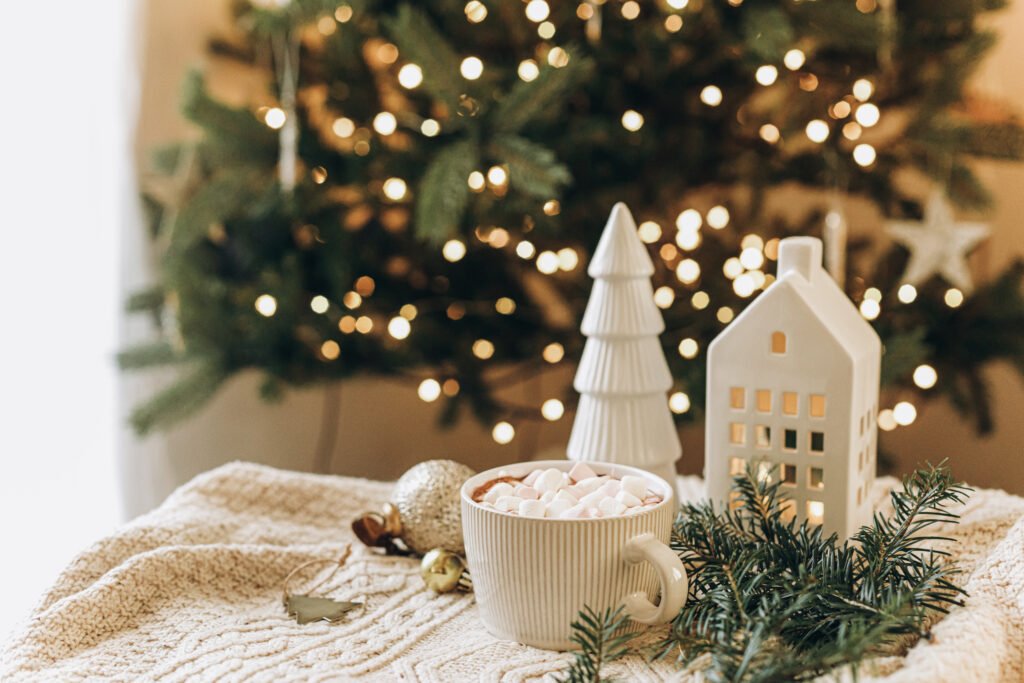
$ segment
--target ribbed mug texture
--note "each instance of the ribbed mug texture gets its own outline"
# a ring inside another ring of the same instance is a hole
[[[498,476],[499,468],[519,478],[535,469],[554,467],[567,472],[575,463],[568,461],[545,461],[514,464],[480,473],[469,479],[462,487],[462,521],[466,553],[480,616],[487,629],[496,637],[547,649],[572,650],[571,624],[585,605],[599,611],[620,606],[627,595],[642,590],[653,603],[660,587],[655,570],[649,562],[627,563],[622,554],[629,539],[648,532],[667,545],[676,507],[673,489],[663,480],[637,468],[607,463],[587,463],[599,474],[643,476],[648,482],[648,487],[663,497],[662,503],[640,513],[609,518],[564,520],[522,517],[482,506],[471,499],[473,490]]]

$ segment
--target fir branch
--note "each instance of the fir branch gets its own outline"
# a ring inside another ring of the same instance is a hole
[[[130,416],[130,422],[138,434],[145,435],[154,429],[167,427],[190,415],[209,400],[216,392],[227,377],[223,369],[211,362],[199,362],[172,384],[161,391],[144,403],[134,408]]]
[[[408,4],[401,4],[395,17],[382,17],[382,25],[398,46],[403,57],[419,65],[423,74],[422,89],[445,103],[451,111],[455,111],[463,91],[459,75],[460,59],[454,48],[438,30],[428,16],[420,9]]]
[[[519,81],[504,97],[497,106],[492,114],[494,130],[500,133],[516,133],[527,125],[561,113],[570,94],[580,87],[591,76],[593,64],[587,57],[572,58],[564,67],[558,68],[546,65],[541,68],[537,77],[532,81]],[[577,51],[570,47],[568,53],[573,54]]]
[[[573,634],[570,639],[581,647],[575,654],[575,658],[561,678],[555,677],[561,683],[594,683],[611,680],[602,676],[601,670],[604,665],[625,655],[629,649],[625,646],[632,635],[628,634],[614,635],[627,624],[629,619],[621,606],[617,610],[607,609],[599,613],[586,605],[572,624]]]
[[[478,150],[474,141],[464,139],[451,144],[438,153],[427,169],[419,186],[415,212],[415,225],[418,236],[439,244],[456,233],[469,200],[467,178],[477,164]]]
[[[491,142],[490,151],[495,157],[509,166],[509,184],[519,191],[539,199],[548,199],[558,195],[562,187],[572,181],[571,175],[567,167],[559,163],[551,150],[539,144],[517,136],[506,135],[497,137]]]

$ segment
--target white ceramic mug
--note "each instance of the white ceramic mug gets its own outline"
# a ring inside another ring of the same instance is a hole
[[[480,486],[504,473],[521,478],[534,469],[556,468],[567,472],[575,463],[569,460],[523,462],[482,472],[468,479],[461,488],[463,532],[467,559],[479,612],[488,631],[496,637],[546,649],[573,649],[571,624],[585,605],[598,611],[623,605],[631,618],[641,624],[659,624],[671,620],[685,604],[688,586],[686,573],[678,556],[667,546],[677,506],[673,488],[666,481],[645,471],[619,464],[587,462],[597,474],[642,476],[650,489],[663,498],[656,506],[634,514],[592,519],[556,519],[523,517],[484,506],[472,500],[472,493]],[[660,604],[652,603],[660,588]]]

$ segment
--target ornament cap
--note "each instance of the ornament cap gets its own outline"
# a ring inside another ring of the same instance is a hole
[[[619,201],[613,208],[594,253],[588,268],[588,275],[592,278],[649,278],[654,272],[654,266],[645,246],[638,236],[636,224],[627,206]]]

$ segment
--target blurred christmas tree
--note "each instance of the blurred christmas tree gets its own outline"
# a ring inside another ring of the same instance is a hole
[[[957,251],[931,240],[931,251],[905,237],[919,262],[905,272],[905,247],[886,242],[877,258],[863,241],[846,241],[844,202],[870,200],[884,217],[919,219],[929,186],[961,208],[983,208],[989,199],[968,166],[972,155],[1018,159],[1024,148],[1016,120],[966,97],[965,82],[994,39],[977,25],[1001,0],[643,0],[585,0],[579,4],[513,0],[352,1],[265,0],[236,5],[240,35],[213,42],[213,51],[266,72],[271,88],[248,108],[230,108],[208,93],[197,74],[185,84],[184,113],[203,131],[199,140],[162,149],[155,155],[157,172],[172,181],[147,196],[164,259],[159,286],[132,297],[130,309],[154,313],[161,340],[121,353],[126,369],[180,363],[180,379],[133,413],[140,432],[166,425],[193,412],[232,374],[251,367],[265,372],[264,394],[272,398],[287,386],[335,380],[361,372],[406,377],[424,401],[443,400],[445,421],[467,409],[496,427],[496,440],[511,440],[518,419],[560,419],[566,406],[556,397],[539,406],[506,405],[494,390],[577,358],[583,341],[576,328],[590,288],[584,266],[614,201],[625,201],[642,223],[638,231],[656,258],[655,300],[667,319],[664,341],[678,386],[669,403],[681,420],[693,416],[702,400],[705,344],[770,281],[779,236],[824,233],[830,268],[885,340],[884,383],[904,388],[908,400],[879,416],[884,427],[913,421],[913,395],[942,392],[983,431],[992,428],[982,366],[1003,358],[1024,370],[1024,305],[1019,264],[975,291],[949,277],[972,244],[954,239]],[[807,208],[797,220],[766,210],[768,196],[781,189]],[[949,211],[922,223],[926,238],[956,232]]]

